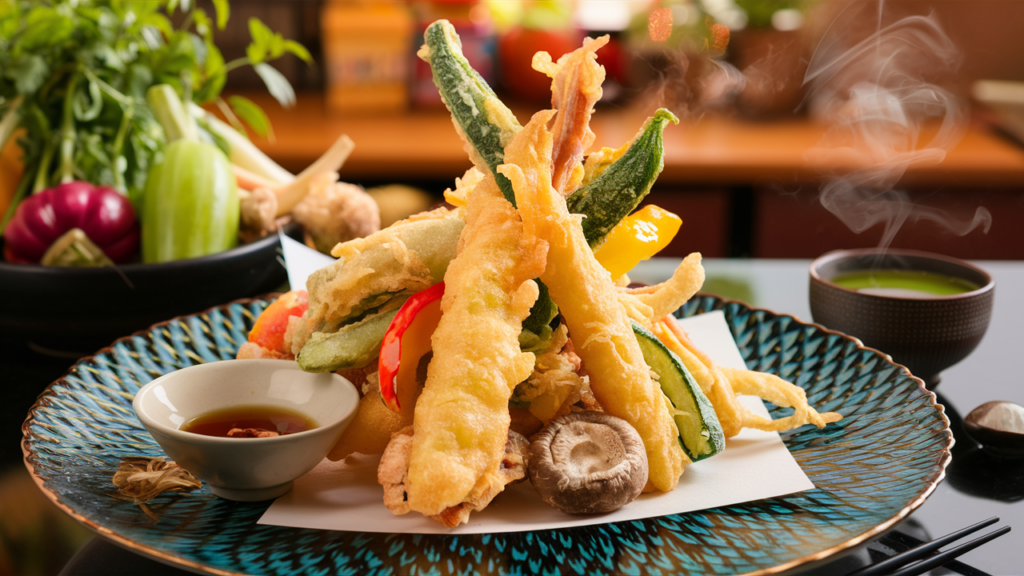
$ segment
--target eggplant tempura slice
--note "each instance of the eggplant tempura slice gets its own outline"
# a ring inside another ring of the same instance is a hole
[[[534,278],[541,274],[546,261],[546,246],[525,233],[518,213],[502,195],[493,177],[488,176],[475,187],[468,199],[465,228],[460,238],[458,253],[445,274],[445,292],[441,303],[442,317],[431,339],[433,352],[424,388],[415,406],[413,441],[406,487],[410,509],[432,517],[465,502],[475,502],[474,509],[482,509],[503,486],[500,468],[510,425],[508,402],[514,387],[532,373],[536,356],[520,350],[519,333],[539,291]]]
[[[626,421],[635,428],[643,440],[650,468],[649,480],[654,489],[667,492],[675,487],[687,460],[678,441],[678,431],[669,409],[668,400],[653,380],[625,310],[618,300],[617,291],[608,272],[597,262],[585,238],[578,218],[569,213],[564,199],[551,185],[551,163],[552,135],[549,127],[557,111],[543,111],[536,114],[505,150],[508,163],[498,168],[512,181],[525,231],[549,243],[547,266],[540,277],[561,309],[575,348],[588,372],[592,391],[607,412]]]

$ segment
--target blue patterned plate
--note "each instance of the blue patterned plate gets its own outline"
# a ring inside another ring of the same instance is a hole
[[[613,574],[773,574],[825,558],[852,547],[896,524],[924,501],[944,475],[953,440],[942,408],[920,382],[879,352],[861,347],[855,339],[793,318],[710,296],[697,296],[679,312],[684,316],[722,308],[749,368],[778,374],[806,388],[810,402],[820,410],[843,412],[844,420],[821,430],[809,426],[783,434],[784,442],[817,488],[793,495],[680,515],[569,529],[503,534],[447,536],[338,532],[256,525],[268,503],[244,504],[220,500],[204,488],[188,494],[164,496],[149,503],[160,522],[155,523],[135,505],[112,498],[112,475],[122,457],[163,454],[132,412],[131,401],[138,388],[157,376],[191,364],[231,359],[267,300],[245,300],[167,322],[119,341],[77,364],[42,394],[23,425],[25,464],[45,494],[70,515],[107,538],[136,551],[196,571],[217,574]],[[769,406],[774,418],[786,415],[788,410]]]

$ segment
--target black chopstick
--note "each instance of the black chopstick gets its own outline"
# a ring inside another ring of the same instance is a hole
[[[993,517],[981,522],[919,546],[881,562],[866,567],[850,573],[846,576],[877,576],[885,574],[892,576],[911,576],[919,574],[941,565],[1010,531],[1010,526],[1005,527],[949,550],[935,555],[915,564],[907,565],[926,556],[948,544],[995,523],[999,521],[999,517]]]
[[[913,564],[890,574],[889,576],[917,576],[931,569],[945,564],[963,554],[1007,533],[1011,530],[1010,526],[1004,526],[1004,527],[954,548],[936,555],[920,562]]]

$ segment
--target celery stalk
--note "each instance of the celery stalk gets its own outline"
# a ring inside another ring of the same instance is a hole
[[[9,140],[18,126],[20,107],[24,97],[20,95],[11,101],[6,112],[0,122],[0,152],[4,149]]]
[[[147,92],[146,99],[157,120],[163,128],[169,143],[178,140],[198,141],[198,132],[194,122],[171,85],[162,84],[151,87]]]
[[[277,184],[288,184],[295,180],[295,176],[277,164],[258,148],[248,139],[229,125],[192,102],[189,107],[190,112],[196,117],[205,120],[209,128],[228,143],[230,147],[229,158],[232,163]]]

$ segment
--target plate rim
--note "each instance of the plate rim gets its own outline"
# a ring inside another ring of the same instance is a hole
[[[922,379],[913,375],[907,367],[894,361],[890,355],[872,347],[865,346],[859,338],[824,326],[817,322],[804,320],[792,314],[776,312],[770,309],[751,306],[742,300],[734,299],[727,299],[717,295],[699,292],[693,297],[710,296],[719,301],[714,310],[720,310],[729,304],[738,304],[745,307],[752,312],[766,312],[777,317],[787,317],[801,324],[817,328],[827,334],[850,340],[861,350],[877,353],[885,361],[899,369],[916,383],[919,389],[929,396],[931,404],[937,411],[945,426],[943,430],[947,434],[948,442],[942,449],[942,458],[937,471],[924,491],[898,511],[894,516],[859,535],[830,548],[798,558],[784,564],[737,576],[766,576],[784,573],[797,567],[818,562],[844,551],[849,551],[870,539],[887,531],[906,518],[923,503],[934,491],[945,477],[945,471],[952,459],[952,448],[955,443],[955,438],[950,427],[950,421],[945,412],[945,407],[937,401],[937,396],[934,391],[928,389]]]
[[[180,315],[136,331],[129,335],[118,338],[108,345],[87,356],[81,357],[59,377],[45,387],[30,408],[27,416],[21,427],[22,436],[20,444],[23,456],[23,461],[31,477],[39,489],[61,510],[90,530],[122,547],[172,566],[181,566],[199,574],[213,574],[225,576],[253,576],[242,572],[227,571],[195,562],[181,556],[167,553],[138,543],[86,518],[61,501],[58,495],[45,487],[44,482],[28,458],[33,452],[28,445],[31,423],[35,420],[36,412],[45,398],[52,394],[52,390],[55,385],[66,378],[82,363],[92,360],[98,355],[112,351],[117,344],[130,341],[136,337],[142,337],[159,328],[190,317],[205,315],[217,310],[236,305],[245,305],[260,301],[268,301],[272,298],[280,297],[283,293],[279,292],[272,292],[251,297],[238,299],[194,313]]]
[[[896,514],[862,533],[829,548],[802,556],[785,563],[736,576],[767,576],[785,573],[798,567],[815,563],[846,551],[850,551],[870,539],[887,531],[906,518],[930,496],[945,477],[945,471],[952,459],[952,448],[955,442],[944,406],[938,402],[936,394],[927,388],[922,380],[914,375],[904,366],[893,361],[890,355],[871,347],[865,346],[859,338],[826,327],[816,322],[803,320],[792,314],[776,312],[770,309],[752,306],[742,300],[730,299],[714,294],[698,292],[690,299],[711,297],[715,302],[711,310],[721,310],[731,304],[741,305],[752,313],[763,312],[779,318],[787,317],[802,325],[814,327],[829,335],[833,335],[853,342],[858,350],[872,352],[913,380],[921,391],[925,393],[941,418],[948,441],[939,455],[939,465],[925,489],[915,498],[900,509]],[[204,315],[235,305],[246,305],[278,297],[283,293],[271,292],[248,298],[242,298],[197,312],[174,317],[120,338],[90,355],[81,357],[61,376],[46,386],[29,409],[27,416],[21,427],[21,443],[23,462],[36,485],[58,508],[92,531],[122,547],[169,565],[181,567],[200,574],[213,574],[221,576],[253,576],[247,573],[225,570],[197,562],[138,543],[86,518],[61,501],[60,496],[45,487],[44,482],[29,459],[34,453],[28,445],[31,434],[30,428],[42,403],[52,392],[54,386],[63,380],[81,364],[112,350],[119,343],[143,336],[155,330],[186,318]]]

